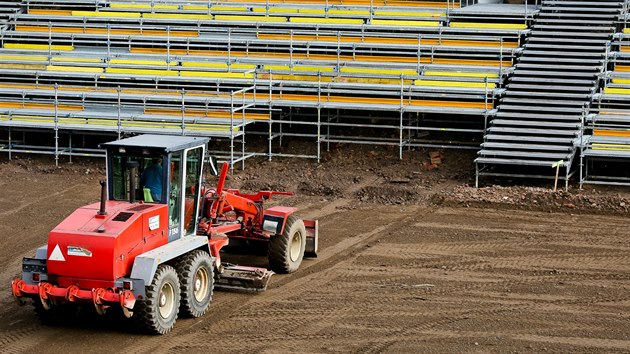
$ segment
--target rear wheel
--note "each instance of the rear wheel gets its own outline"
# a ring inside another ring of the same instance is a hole
[[[298,269],[303,259],[306,243],[306,231],[304,223],[301,218],[291,215],[287,218],[283,234],[272,237],[269,242],[269,265],[272,270],[277,273],[292,273]]]
[[[173,267],[165,264],[158,266],[151,285],[146,287],[146,298],[142,301],[138,301],[134,317],[141,328],[151,333],[160,334],[165,334],[171,331],[176,321],[178,315],[180,304],[180,282],[177,273]]]
[[[212,260],[209,254],[204,251],[198,250],[190,253],[181,258],[177,264],[177,269],[178,275],[181,281],[181,310],[183,314],[189,317],[199,317],[205,314],[208,310],[212,299],[214,283],[214,276]]]

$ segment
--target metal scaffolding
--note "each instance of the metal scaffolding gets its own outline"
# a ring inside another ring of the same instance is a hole
[[[437,7],[420,11],[412,1],[407,6],[369,3],[349,6],[330,2],[306,5],[269,2],[241,7],[207,2],[190,6],[189,1],[128,1],[24,0],[21,13],[9,18],[7,30],[0,33],[0,74],[5,79],[0,85],[0,125],[12,129],[50,129],[58,142],[60,131],[105,132],[117,135],[145,132],[213,136],[230,142],[225,156],[233,165],[255,155],[321,158],[322,144],[340,143],[397,145],[399,158],[412,147],[446,147],[475,148],[471,143],[432,140],[420,135],[434,132],[481,135],[523,40],[528,34],[528,12],[484,15],[458,11],[471,3],[458,1],[435,2]],[[315,141],[317,153],[280,153],[272,147],[290,135]],[[245,133],[268,136],[268,151],[245,152]],[[371,133],[360,135],[334,133],[346,129],[362,129]],[[384,117],[362,118],[366,112],[381,112]],[[56,158],[66,153],[58,146],[54,149]],[[299,109],[310,113],[297,116],[291,112]],[[15,151],[16,144],[10,143],[4,149]]]

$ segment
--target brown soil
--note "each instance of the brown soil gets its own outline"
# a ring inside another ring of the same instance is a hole
[[[0,352],[208,352],[438,352],[461,353],[554,352],[559,353],[630,352],[630,235],[627,218],[630,195],[625,190],[595,189],[555,193],[544,187],[493,187],[473,189],[472,154],[445,151],[443,164],[433,170],[421,166],[430,159],[426,151],[406,152],[403,162],[394,159],[398,151],[370,147],[346,148],[327,153],[321,164],[306,160],[248,160],[246,171],[235,171],[227,186],[248,190],[273,189],[295,191],[295,197],[280,197],[271,202],[297,206],[302,216],[320,219],[320,258],[304,261],[299,271],[290,275],[274,275],[268,291],[256,295],[218,291],[208,314],[199,319],[179,319],[173,332],[165,337],[139,336],[117,317],[68,316],[69,320],[53,326],[41,324],[28,306],[19,308],[10,297],[9,280],[19,275],[21,258],[32,255],[36,247],[46,242],[47,232],[74,209],[99,198],[98,179],[103,177],[102,161],[82,161],[57,168],[45,159],[0,160],[0,235],[3,244],[0,253]],[[238,259],[255,264],[265,261],[253,256]]]

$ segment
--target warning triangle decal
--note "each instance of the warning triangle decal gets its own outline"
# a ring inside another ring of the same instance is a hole
[[[65,259],[62,253],[58,244],[57,244],[51,254],[48,260],[51,261],[65,261]]]

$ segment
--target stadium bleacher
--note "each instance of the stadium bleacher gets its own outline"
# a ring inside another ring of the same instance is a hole
[[[630,42],[626,36],[630,33],[627,23],[627,3],[626,9],[620,19],[617,27],[620,29],[610,44],[608,69],[604,77],[601,91],[594,96],[592,109],[586,120],[585,133],[581,149],[580,184],[607,184],[630,185],[630,178],[622,171],[618,173],[612,169],[596,168],[594,163],[598,162],[627,164],[630,160]]]
[[[458,141],[457,147],[478,148],[473,137],[485,134],[477,162],[479,176],[512,175],[527,177],[551,177],[548,165],[562,160],[566,181],[574,168],[575,151],[626,151],[626,102],[630,95],[630,45],[624,35],[628,5],[623,1],[587,1],[543,0],[541,6],[477,4],[473,1],[271,0],[213,2],[186,0],[161,1],[141,0],[28,0],[9,2],[0,52],[0,74],[4,79],[0,86],[0,126],[15,132],[32,129],[68,133],[97,132],[121,135],[147,132],[205,135],[229,141],[231,163],[259,154],[245,152],[245,133],[269,134],[269,158],[275,139],[291,135],[309,138],[317,144],[317,154],[303,152],[297,155],[320,159],[321,144],[335,142],[398,145],[401,158],[405,147],[448,147],[444,142],[427,139],[425,135],[442,132],[470,134],[467,142]],[[347,129],[363,129],[361,135],[344,135]],[[12,151],[19,151],[19,143],[3,144]],[[68,151],[55,147],[56,158]],[[614,63],[614,71],[606,75],[608,63]],[[601,82],[608,85],[598,93]]]
[[[6,98],[12,102],[48,102],[48,112],[41,107],[41,117],[54,117],[53,107],[47,95],[57,83],[59,104],[77,104],[77,90],[94,97],[91,105],[79,104],[81,111],[72,113],[95,125],[106,122],[98,114],[113,104],[110,92],[118,87],[123,112],[132,112],[130,118],[116,118],[117,133],[134,133],[146,120],[147,128],[166,118],[155,113],[179,112],[170,118],[172,125],[183,117],[198,123],[200,118],[188,113],[201,109],[203,96],[215,106],[203,119],[206,125],[189,133],[232,136],[239,127],[212,112],[225,110],[226,98],[232,90],[250,90],[239,104],[250,109],[239,117],[246,122],[273,121],[263,111],[264,102],[277,109],[295,108],[367,110],[406,113],[436,113],[484,117],[490,109],[504,70],[511,66],[513,56],[527,27],[523,22],[474,22],[474,18],[464,18],[451,22],[447,15],[459,5],[451,1],[413,2],[333,2],[269,1],[210,5],[206,2],[176,1],[113,1],[29,0],[24,11],[11,22],[0,50],[0,73],[6,78],[2,89],[16,93]],[[157,97],[152,110],[136,97],[149,92]],[[17,121],[13,110],[2,117],[5,125],[28,127]],[[392,129],[399,131],[419,128],[406,116],[404,122]],[[57,121],[56,126],[77,129],[76,120]],[[318,136],[318,143],[333,138]],[[133,130],[126,120],[134,120]],[[191,131],[195,125],[185,124]]]

